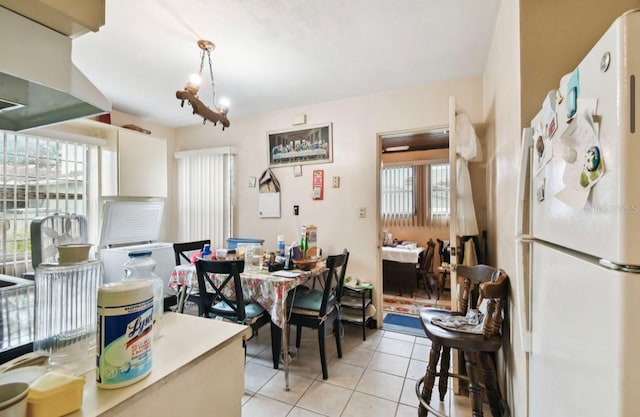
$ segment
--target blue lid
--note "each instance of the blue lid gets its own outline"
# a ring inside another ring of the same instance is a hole
[[[153,252],[149,251],[144,251],[142,252],[131,252],[127,255],[130,257],[140,257],[151,256]]]

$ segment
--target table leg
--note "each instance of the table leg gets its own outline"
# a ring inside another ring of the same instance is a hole
[[[290,391],[289,384],[289,348],[288,350],[289,344],[289,324],[287,319],[282,330],[282,347],[284,367],[285,383],[285,391]],[[285,312],[286,315],[286,309]]]
[[[187,285],[183,284],[180,288],[180,290],[178,296],[177,312],[179,313],[183,313],[186,299]]]

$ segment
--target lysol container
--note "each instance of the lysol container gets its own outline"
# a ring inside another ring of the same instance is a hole
[[[52,264],[42,264],[37,267],[35,273],[35,321],[34,350],[48,357],[49,366],[56,368],[63,368],[72,373],[83,373],[90,369],[82,369],[90,357],[90,352],[95,347],[97,296],[98,290],[102,284],[102,263],[98,259],[62,265]]]
[[[155,340],[161,335],[162,325],[162,319],[164,308],[164,283],[154,272],[156,264],[155,260],[151,256],[153,252],[132,252],[128,254],[129,259],[124,265],[124,280],[143,279],[152,281],[154,298],[153,317],[154,321],[153,328],[153,336]]]
[[[152,282],[148,280],[132,280],[106,284],[98,290],[98,327],[96,352],[97,360],[96,379],[98,387],[107,389],[123,387],[134,383],[148,375],[151,370],[152,364],[153,293]]]

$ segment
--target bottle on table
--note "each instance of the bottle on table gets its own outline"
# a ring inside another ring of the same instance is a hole
[[[308,236],[306,232],[306,227],[302,226],[301,232],[300,247],[301,256],[302,258],[306,258],[307,257],[308,245]]]
[[[201,258],[204,259],[210,259],[212,255],[211,249],[209,244],[205,244],[201,253]]]
[[[278,235],[277,238],[277,242],[278,254],[281,256],[285,256],[285,236],[283,235]]]
[[[162,319],[164,308],[164,283],[154,272],[156,264],[155,260],[151,256],[153,252],[132,252],[128,254],[129,259],[124,265],[125,272],[123,280],[130,280],[139,279],[152,281],[153,291],[153,339],[156,340],[161,335],[162,323]]]

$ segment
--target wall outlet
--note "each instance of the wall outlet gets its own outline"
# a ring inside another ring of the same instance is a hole
[[[366,207],[363,206],[359,208],[359,218],[365,218],[366,216]]]
[[[294,215],[297,216],[299,215],[299,207],[298,205],[294,205],[293,208]]]
[[[338,176],[333,176],[333,188],[339,188],[340,186],[340,177]]]

